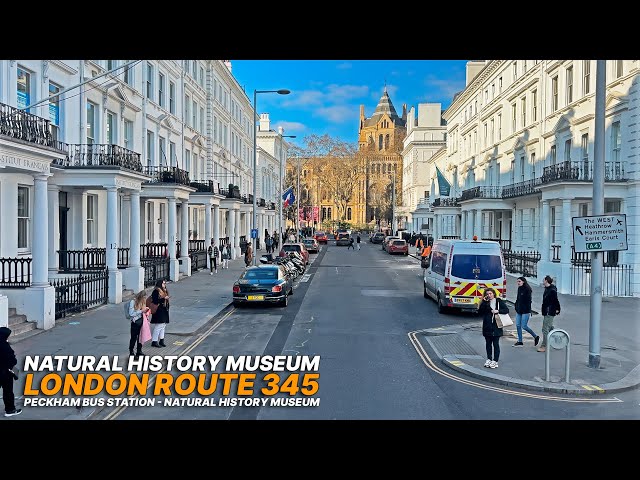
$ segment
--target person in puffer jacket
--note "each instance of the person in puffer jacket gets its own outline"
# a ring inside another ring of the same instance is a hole
[[[560,313],[560,304],[558,298],[556,286],[553,283],[553,279],[548,274],[544,279],[543,283],[545,288],[543,295],[543,300],[541,309],[541,313],[543,316],[543,327],[542,325],[543,339],[541,344],[537,350],[539,352],[545,352],[549,333],[554,328],[553,324],[555,316]]]

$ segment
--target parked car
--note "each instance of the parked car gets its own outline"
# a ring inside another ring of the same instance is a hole
[[[382,232],[375,232],[370,238],[370,242],[374,244],[381,244],[383,241],[385,236],[384,235]]]
[[[388,244],[386,248],[389,254],[402,254],[408,257],[409,249],[408,243],[404,240],[392,239]]]
[[[350,235],[346,233],[339,233],[336,240],[336,245],[339,246],[348,246],[350,243]]]
[[[275,303],[286,307],[288,304],[288,296],[293,294],[293,280],[291,276],[287,274],[283,266],[272,264],[251,266],[244,270],[238,279],[233,285],[233,302],[234,306],[238,306],[248,303]]]
[[[309,253],[304,243],[287,243],[283,244],[279,253],[279,256],[285,256],[287,252],[295,251],[301,254],[305,260],[305,264],[309,265]]]
[[[327,244],[328,240],[328,237],[326,233],[327,232],[317,231],[314,235],[315,240],[319,243],[322,243]]]
[[[388,245],[391,240],[396,240],[396,239],[400,240],[400,237],[394,236],[386,236],[383,241],[382,244],[382,250],[384,250],[386,251]]]
[[[318,253],[320,248],[319,246],[319,242],[314,238],[306,238],[302,240],[309,253]]]

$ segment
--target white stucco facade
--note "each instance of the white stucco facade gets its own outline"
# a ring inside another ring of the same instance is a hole
[[[439,196],[436,173],[432,170],[430,181],[435,198],[431,202],[435,224],[449,235],[500,239],[508,242],[511,251],[539,251],[538,276],[553,275],[561,293],[571,293],[582,280],[576,278],[575,255],[572,251],[571,217],[592,215],[594,113],[596,61],[574,60],[493,60],[481,65],[475,62],[468,75],[466,88],[457,94],[443,115],[447,123],[446,161],[439,167],[452,185],[451,199],[456,198],[460,206],[432,206]],[[629,249],[611,257],[611,264],[625,267],[622,282],[631,286],[623,292],[640,295],[640,233],[638,209],[638,183],[640,178],[637,148],[640,136],[636,119],[640,102],[639,76],[640,62],[635,60],[607,61],[607,79],[605,133],[605,213],[622,213],[627,215]]]
[[[228,238],[235,256],[239,255],[241,237],[249,234],[252,204],[247,200],[253,189],[253,105],[231,72],[231,62],[218,60],[142,60],[102,75],[131,61],[121,60],[0,60],[0,107],[3,112],[0,139],[0,264],[29,268],[19,275],[6,273],[0,280],[0,325],[8,321],[4,311],[11,309],[46,329],[54,325],[54,298],[49,281],[70,276],[60,268],[61,252],[106,249],[105,263],[109,269],[109,302],[120,302],[123,289],[137,291],[144,287],[144,270],[140,262],[140,244],[166,244],[172,281],[192,273],[187,247],[177,250],[176,241],[198,248]],[[266,185],[270,200],[275,201],[274,168],[257,171],[259,185]],[[257,211],[264,226],[274,230],[276,212],[261,206]],[[27,115],[19,110],[47,97],[54,99],[30,108]],[[128,249],[128,267],[122,268],[121,249]],[[26,299],[25,294],[37,289],[38,300]],[[55,95],[83,82],[87,83],[61,95]],[[17,286],[17,276],[30,286]]]

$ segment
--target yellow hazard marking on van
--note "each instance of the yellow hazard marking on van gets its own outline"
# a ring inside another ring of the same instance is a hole
[[[500,285],[496,283],[467,282],[454,282],[451,287],[450,296],[480,296],[476,292],[482,289],[482,290],[489,287],[496,287]]]

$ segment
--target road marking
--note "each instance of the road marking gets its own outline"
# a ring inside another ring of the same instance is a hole
[[[175,345],[180,346],[184,344],[184,341],[176,341],[172,343]]]
[[[458,360],[454,360],[449,362],[450,363],[456,366],[460,366],[464,365],[464,362]]]
[[[424,364],[431,370],[445,377],[458,382],[483,389],[515,396],[572,403],[623,403],[623,401],[615,397],[609,398],[584,398],[580,397],[568,398],[554,396],[550,395],[548,396],[537,394],[518,391],[486,384],[480,382],[457,376],[437,366],[429,356],[417,337],[417,335],[422,333],[426,330],[413,331],[408,333],[410,340]]]
[[[602,392],[605,392],[605,390],[600,387],[596,385],[581,385],[581,387],[589,391],[594,391],[594,390]]]
[[[310,278],[310,275],[312,274],[305,274],[300,280],[300,282],[308,282]]]
[[[236,309],[232,306],[231,310],[222,317],[201,336],[197,339],[178,356],[185,355],[189,353],[201,343],[229,317]],[[129,407],[125,406],[118,406],[103,419],[106,420],[111,420],[115,419],[125,411]],[[166,371],[164,368],[163,369],[151,375],[148,385],[150,387],[154,385],[157,375]],[[140,396],[137,392],[135,394],[127,396],[130,398],[136,398]]]

